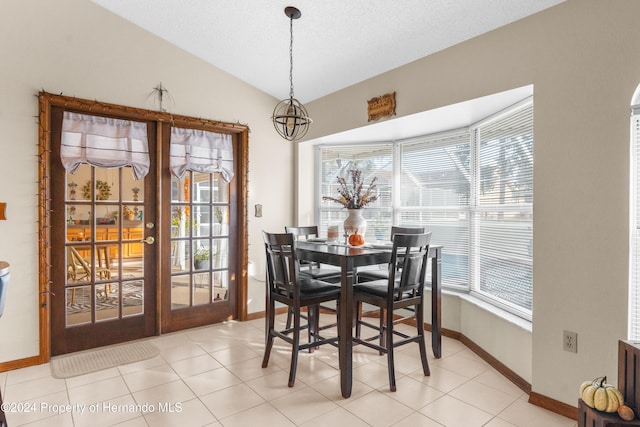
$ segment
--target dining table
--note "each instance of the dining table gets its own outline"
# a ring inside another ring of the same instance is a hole
[[[359,247],[317,239],[317,241],[296,241],[296,255],[297,259],[331,265],[339,266],[341,271],[341,292],[339,308],[338,341],[339,363],[342,397],[347,398],[351,396],[352,388],[353,314],[353,291],[354,279],[358,268],[383,264],[388,264],[391,258],[391,246],[379,245],[366,245]],[[428,256],[431,262],[431,319],[432,347],[435,358],[440,358],[442,353],[441,344],[441,269],[442,245],[430,245]]]

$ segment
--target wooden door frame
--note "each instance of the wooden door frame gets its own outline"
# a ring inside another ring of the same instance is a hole
[[[238,216],[238,233],[240,240],[235,255],[238,260],[236,273],[238,289],[237,306],[238,320],[247,320],[248,284],[247,280],[248,252],[248,138],[249,126],[178,115],[59,95],[55,95],[42,91],[38,95],[39,117],[38,140],[38,242],[39,320],[39,356],[36,363],[47,363],[50,359],[51,348],[50,337],[51,330],[49,305],[50,300],[51,266],[51,226],[50,222],[51,200],[50,156],[51,138],[51,110],[53,106],[117,117],[158,122],[157,142],[156,146],[158,157],[156,168],[161,169],[161,157],[162,123],[170,123],[182,127],[198,126],[198,128],[210,131],[231,134],[239,145],[237,163],[239,169],[234,179],[239,179]],[[160,208],[165,201],[161,198],[159,175],[156,192],[158,202],[157,223],[161,224],[171,218],[163,218]],[[157,334],[161,333],[161,302],[162,286],[157,286]],[[168,279],[160,274],[161,269],[157,267],[159,284]],[[157,250],[157,263],[161,262],[162,247]],[[161,237],[162,227],[158,227],[157,242],[162,241]]]

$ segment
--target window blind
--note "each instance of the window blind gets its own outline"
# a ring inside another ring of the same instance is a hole
[[[472,262],[472,278],[473,290],[508,305],[529,311],[532,307],[533,221],[533,106],[529,105],[497,120],[481,125],[477,130],[477,168],[475,189],[477,202],[474,206],[472,214],[473,241],[476,248]]]
[[[432,243],[443,245],[443,285],[469,287],[469,206],[471,190],[471,135],[470,130],[464,129],[444,134],[427,136],[414,141],[400,144],[400,208],[399,226],[423,226],[432,233]]]
[[[630,254],[629,329],[629,340],[640,340],[640,111],[634,108],[631,120],[631,156],[632,162],[631,181],[631,195]]]
[[[60,156],[64,167],[73,174],[77,171],[81,164],[85,163],[100,167],[111,168],[126,166],[131,166],[136,180],[142,179],[149,172],[150,160],[148,151],[147,130],[146,123],[69,112],[65,110],[63,120]]]
[[[346,211],[340,204],[322,200],[322,196],[337,196],[337,176],[344,176],[351,169],[360,169],[367,185],[373,177],[377,176],[378,200],[371,204],[363,211],[363,215],[367,221],[367,230],[364,238],[369,241],[388,239],[392,223],[391,208],[391,190],[393,177],[392,158],[392,144],[382,144],[380,145],[361,145],[323,146],[319,148],[320,164],[320,219],[318,223],[320,235],[325,235],[329,225],[338,225],[342,233],[342,224],[346,216]]]
[[[227,183],[231,181],[234,175],[232,135],[216,133],[197,129],[187,129],[172,127],[170,142],[170,168],[172,172],[178,179],[182,179],[187,170],[209,174],[218,172]]]

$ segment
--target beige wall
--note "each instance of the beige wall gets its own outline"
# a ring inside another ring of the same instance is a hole
[[[264,280],[261,229],[281,230],[292,219],[293,145],[280,139],[272,128],[270,116],[276,100],[115,16],[87,0],[3,0],[0,20],[0,154],[0,200],[7,203],[7,221],[0,221],[0,258],[11,264],[11,280],[5,313],[0,319],[0,363],[38,355],[38,333],[37,172],[37,94],[40,90],[153,110],[152,88],[162,81],[174,103],[165,104],[172,113],[246,124],[250,127],[249,198],[249,251],[250,269],[259,280]],[[264,310],[264,283],[249,277],[249,312]],[[263,218],[253,218],[253,206],[257,203],[263,204]],[[264,159],[279,158],[277,169]]]
[[[450,309],[455,314],[444,318],[444,325],[465,334],[531,383],[533,391],[575,406],[577,402],[577,387],[584,380],[606,374],[615,383],[617,368],[617,340],[627,336],[628,279],[629,105],[640,78],[640,58],[638,54],[640,3],[634,0],[570,0],[533,16],[310,103],[307,108],[314,120],[308,139],[367,125],[366,100],[395,90],[399,117],[534,83],[535,120],[534,261],[534,300],[532,334],[510,322],[488,315],[478,306],[448,298],[444,300],[445,312]],[[564,329],[578,332],[578,354],[562,351],[562,333]]]

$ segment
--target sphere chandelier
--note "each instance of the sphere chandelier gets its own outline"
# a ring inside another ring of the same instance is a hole
[[[279,135],[285,139],[291,141],[295,141],[303,138],[306,134],[312,121],[307,112],[305,107],[294,97],[293,78],[293,20],[301,17],[300,10],[291,6],[287,6],[284,11],[286,16],[290,17],[290,44],[289,48],[290,64],[289,76],[290,84],[290,89],[289,98],[281,101],[275,106],[272,117],[274,126]]]

